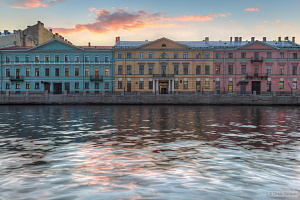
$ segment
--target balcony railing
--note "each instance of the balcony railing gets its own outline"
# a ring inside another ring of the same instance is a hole
[[[246,76],[246,78],[252,78],[250,79],[255,78],[259,78],[263,79],[264,78],[268,78],[268,74],[266,73],[247,73]]]
[[[153,77],[174,77],[174,74],[153,74]]]
[[[12,81],[24,81],[24,76],[10,76],[9,80]]]
[[[101,75],[91,75],[90,77],[90,81],[103,81],[103,76]]]
[[[14,61],[9,62],[8,63],[7,61],[2,64],[9,65],[19,64],[17,65],[24,64],[112,64],[112,62],[108,61],[109,62],[103,61],[84,61],[86,62],[80,61],[26,61],[12,62]]]
[[[256,57],[251,57],[251,63],[256,62],[263,62],[263,57],[258,57],[254,56]]]

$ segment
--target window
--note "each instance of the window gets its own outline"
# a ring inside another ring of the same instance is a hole
[[[183,73],[184,75],[188,75],[188,65],[187,64],[183,64]]]
[[[50,56],[49,55],[45,55],[45,62],[50,62]]]
[[[85,77],[88,77],[89,75],[89,68],[85,68]]]
[[[69,75],[69,68],[65,68],[65,76],[68,77]]]
[[[109,76],[109,68],[105,68],[105,75],[106,77]]]
[[[280,81],[279,84],[279,89],[284,89],[284,81]]]
[[[178,53],[174,53],[174,59],[178,59],[179,58],[179,54]]]
[[[127,67],[127,75],[131,75],[131,66],[129,64]]]
[[[174,75],[178,75],[179,73],[179,65],[178,64],[174,64]]]
[[[244,52],[241,53],[241,58],[246,58],[246,53]]]
[[[144,58],[144,53],[142,52],[139,53],[139,58]]]
[[[229,75],[233,75],[233,65],[229,65],[228,68],[228,73]]]
[[[255,60],[259,60],[259,52],[254,52],[254,58]]]
[[[59,62],[59,55],[55,55],[55,62]]]
[[[183,58],[187,59],[188,57],[188,53],[183,53]]]
[[[65,55],[65,62],[69,62],[70,60],[69,55]]]
[[[208,89],[210,88],[210,82],[209,81],[205,81],[205,88]]]
[[[85,82],[85,89],[89,89],[89,82]]]
[[[209,75],[210,73],[210,66],[206,65],[205,68],[205,75]]]
[[[233,53],[228,53],[228,58],[231,59],[233,58]]]
[[[166,59],[166,54],[164,53],[162,53],[162,59]]]
[[[109,55],[105,55],[105,63],[110,62],[110,60]]]
[[[267,74],[270,75],[272,74],[272,66],[267,66]]]
[[[297,89],[297,82],[294,81],[292,87],[293,89]]]
[[[75,62],[79,62],[79,55],[75,55],[74,58]]]
[[[139,89],[144,89],[144,81],[139,81]]]
[[[10,89],[10,83],[6,83],[6,89]]]
[[[35,89],[39,89],[40,87],[39,86],[39,82],[35,82]]]
[[[246,74],[246,65],[241,65],[241,74],[244,74],[242,75]]]
[[[218,59],[221,58],[220,53],[221,52],[217,52],[216,55],[217,60]]]
[[[26,89],[30,89],[30,83],[28,81],[26,84]]]
[[[89,62],[90,60],[89,61],[89,56],[87,54],[85,57],[85,62]]]
[[[35,68],[35,76],[38,77],[40,76],[40,73],[39,68]]]
[[[17,81],[15,89],[20,89],[20,83],[18,82]]]
[[[45,76],[50,76],[50,69],[49,68],[45,68]]]
[[[153,53],[149,53],[149,58],[153,58]]]
[[[297,59],[297,53],[293,53],[293,59]]]
[[[30,76],[30,68],[26,68],[26,75],[25,73],[26,77],[28,77]]]
[[[6,77],[10,77],[11,76],[10,69],[6,69]]]
[[[121,75],[123,74],[123,67],[124,66],[120,65],[118,67],[118,74]]]
[[[29,62],[30,61],[30,57],[31,56],[27,55],[25,57],[25,62]]]
[[[100,62],[100,60],[99,55],[95,55],[95,62]]]
[[[99,82],[95,82],[95,89],[99,89]]]
[[[118,89],[122,89],[122,81],[118,81]]]
[[[55,76],[60,76],[60,72],[59,68],[55,68]]]
[[[75,82],[75,89],[79,89],[79,82]]]
[[[196,53],[196,59],[200,59],[201,57],[201,53]]]
[[[118,58],[121,59],[123,58],[123,53],[118,53]]]
[[[35,55],[35,62],[39,62],[40,61],[39,56],[40,55]]]
[[[280,66],[279,71],[279,75],[284,75],[284,67],[282,66]]]
[[[220,81],[216,81],[216,89],[220,89]]]
[[[153,68],[154,64],[148,64],[148,73],[149,75],[153,75]]]
[[[162,44],[162,47],[166,47],[166,44]]]
[[[74,71],[75,76],[79,76],[79,68],[75,68],[75,73]]]
[[[18,56],[15,56],[15,61],[16,63],[20,62],[20,56],[16,55]]]
[[[174,89],[178,89],[179,87],[179,83],[180,82],[176,81],[174,83]]]
[[[153,89],[153,81],[149,81],[149,89]]]
[[[196,66],[196,75],[200,75],[201,73],[201,66]]]
[[[209,59],[210,58],[210,54],[211,53],[207,52],[205,54],[205,59]]]
[[[284,57],[284,52],[281,52],[280,54],[280,58],[283,59]]]
[[[105,82],[105,89],[109,89],[109,82]]]
[[[132,53],[130,52],[127,53],[127,58],[130,58],[128,59],[132,58]]]
[[[215,72],[216,75],[220,75],[220,65],[216,65]]]
[[[267,58],[272,58],[272,52],[267,52]]]
[[[292,73],[293,75],[297,75],[297,66],[293,66],[293,67],[292,71],[293,69]]]
[[[139,73],[140,75],[144,75],[144,65],[141,65],[140,63],[139,68]]]
[[[271,81],[267,81],[267,91],[271,91]]]
[[[5,59],[6,62],[10,62],[10,56],[6,56]]]
[[[188,81],[184,81],[183,84],[183,89],[188,89]]]

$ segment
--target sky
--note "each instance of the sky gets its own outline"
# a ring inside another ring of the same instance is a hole
[[[300,1],[298,0],[250,0],[150,0],[152,1],[144,0],[0,0],[0,31],[9,30],[25,29],[28,25],[33,25],[40,21],[45,24],[45,28],[52,29],[55,34],[57,32],[76,45],[87,45],[89,41],[93,45],[115,45],[115,37],[120,36],[122,41],[147,40],[151,41],[164,37],[177,41],[200,41],[207,37],[212,41],[228,41],[230,37],[241,37],[245,40],[251,40],[251,36],[260,41],[265,36],[269,40],[276,40],[280,37],[296,37],[296,43],[300,37]]]

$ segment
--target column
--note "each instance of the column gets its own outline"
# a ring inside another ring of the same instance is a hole
[[[159,93],[158,88],[158,80],[156,80],[156,92]]]
[[[155,79],[153,79],[153,93],[155,93]]]
[[[174,78],[172,81],[172,93],[174,93]]]
[[[170,94],[171,82],[170,78],[168,81],[169,82],[168,85],[168,94]]]

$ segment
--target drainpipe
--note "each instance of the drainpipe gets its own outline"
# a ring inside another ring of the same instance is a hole
[[[289,49],[288,51],[288,86],[290,87],[291,91],[291,96],[293,92],[293,91],[292,87],[291,87],[289,79],[289,73],[290,69],[289,71],[290,67],[290,63],[289,62],[290,62],[289,59],[290,61],[289,54]]]
[[[223,68],[224,72],[223,70],[224,75],[224,79],[223,83],[224,87],[224,95],[225,93],[225,47],[227,46],[224,46],[224,55],[223,53],[224,59],[223,57],[224,61],[223,59],[224,70]],[[226,45],[226,41],[224,44]]]

